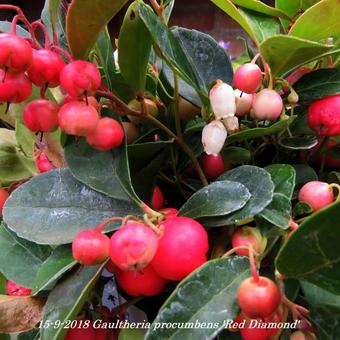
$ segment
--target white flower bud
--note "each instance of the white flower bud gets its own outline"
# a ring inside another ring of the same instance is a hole
[[[216,119],[220,119],[232,116],[234,116],[236,111],[236,101],[234,91],[232,87],[225,83],[221,81],[217,81],[215,85],[211,89],[209,95],[210,102],[212,110],[216,118]]]
[[[253,98],[254,95],[252,94],[248,94],[237,89],[233,92],[235,93],[236,101],[236,115],[240,117],[243,116],[249,112],[252,106]]]
[[[225,141],[227,137],[227,133],[226,129],[221,121],[215,120],[205,126],[202,131],[202,142],[204,149],[205,153],[209,155],[218,155],[222,149],[224,145]]]
[[[116,49],[113,54],[115,65],[117,70],[118,70],[120,69],[118,59],[118,49]]]
[[[238,118],[234,116],[235,117],[228,117],[223,119],[223,123],[226,128],[228,134],[232,134],[238,132],[239,130],[239,123]]]

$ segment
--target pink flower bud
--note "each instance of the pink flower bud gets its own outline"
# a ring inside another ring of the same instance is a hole
[[[209,155],[218,155],[222,149],[224,144],[227,137],[227,131],[222,122],[218,121],[219,120],[214,120],[205,126],[202,131],[202,142],[204,149],[205,152]]]
[[[212,110],[217,120],[218,119],[224,118],[234,116],[236,111],[236,107],[235,96],[233,88],[227,84],[221,81],[217,81],[215,85],[211,89],[209,95]]]

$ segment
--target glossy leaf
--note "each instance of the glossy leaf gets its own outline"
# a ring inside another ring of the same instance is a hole
[[[246,129],[231,135],[227,137],[226,144],[228,145],[233,143],[250,139],[253,139],[265,136],[274,134],[284,130],[293,122],[296,117],[297,116],[292,116],[286,120],[282,120],[278,121],[267,127],[254,128],[250,129]]]
[[[311,308],[309,316],[314,327],[317,329],[318,339],[323,340],[332,340],[340,338],[340,328],[339,324],[340,316],[340,310],[339,306],[327,305],[320,305]]]
[[[34,295],[38,293],[43,290],[47,290],[51,286],[49,285],[55,284],[58,279],[66,272],[78,263],[73,258],[71,247],[67,245],[68,246],[61,246],[56,248],[46,260],[42,263],[33,283],[32,288]]]
[[[303,202],[297,202],[297,203],[294,207],[292,213],[293,217],[305,215],[311,214],[313,211],[313,210],[307,203]]]
[[[274,184],[276,193],[280,193],[284,195],[290,199],[292,198],[295,185],[296,177],[296,173],[295,169],[291,165],[285,164],[273,164],[266,167],[265,170],[269,173]]]
[[[98,36],[112,18],[117,14],[127,1],[128,0],[119,0],[108,2],[109,1],[91,0],[73,0],[68,10],[66,30],[68,43],[73,56],[80,59],[85,59],[96,41]]]
[[[224,216],[240,209],[247,203],[251,196],[247,188],[240,183],[233,181],[226,180],[214,182],[193,194],[181,208],[180,211],[180,215],[194,218],[216,216]]]
[[[129,214],[139,214],[139,209],[130,201],[117,198],[111,198],[91,189],[75,179],[68,169],[55,169],[34,178],[22,185],[16,190],[12,194],[6,202],[4,210],[4,220],[10,229],[20,236],[28,240],[41,244],[51,244],[56,245],[70,243],[76,234],[81,230],[95,227],[102,221],[113,216],[125,216]],[[117,224],[110,224],[106,230],[113,230],[117,228]]]
[[[276,75],[282,75],[294,69],[297,65],[309,62],[309,61],[317,58],[333,48],[331,46],[312,41],[305,40],[301,38],[284,35],[275,35],[265,40],[260,46],[260,54],[269,65],[273,74]],[[281,55],[285,55],[284,59]]]
[[[311,7],[307,10],[297,19],[295,23],[291,28],[289,32],[290,35],[306,39],[318,41],[330,37],[339,37],[340,35],[339,19],[340,15],[340,8],[338,0],[323,0]]]
[[[304,296],[310,305],[314,306],[322,304],[329,304],[340,307],[340,295],[338,294],[333,294],[328,291],[321,288],[314,284],[308,282],[302,281],[301,280],[301,285],[304,295]]]
[[[134,92],[140,91],[142,93],[144,92],[146,80],[146,74],[149,57],[151,50],[151,40],[149,32],[140,17],[138,11],[139,0],[132,2],[126,13],[120,30],[118,46],[119,45],[118,53],[120,70],[123,77]]]
[[[340,94],[340,69],[320,69],[305,75],[294,85],[294,89],[295,89],[299,96],[299,102],[302,104],[309,104],[311,101],[329,96],[335,94]]]
[[[296,178],[295,195],[299,189],[306,183],[311,181],[318,180],[318,176],[314,169],[311,167],[305,164],[295,164],[291,165],[293,166],[296,172]]]
[[[31,288],[33,284],[34,279],[42,264],[49,255],[51,251],[50,247],[46,246],[41,246],[17,237],[14,233],[10,231],[2,224],[0,226],[0,247],[2,256],[0,258],[0,272],[4,274],[6,278],[15,282],[20,285]]]
[[[224,328],[224,321],[235,318],[239,310],[237,302],[237,291],[240,284],[244,279],[250,276],[249,265],[249,260],[245,257],[229,257],[227,258],[221,258],[209,261],[180,282],[176,289],[170,296],[161,308],[158,314],[146,336],[145,340],[164,339],[169,339],[178,340],[185,339],[189,340],[200,339],[211,339]],[[185,322],[195,324],[196,320],[201,323],[216,323],[217,327],[163,328],[155,329],[156,323],[172,323]]]
[[[0,31],[3,32],[10,32],[12,27],[12,22],[6,21],[0,21]],[[24,29],[19,25],[16,26],[16,31],[18,35],[25,38],[30,36],[30,34]]]
[[[221,153],[223,157],[224,161],[233,163],[234,164],[239,164],[246,163],[250,160],[251,156],[251,155],[250,151],[244,148],[232,146],[228,146],[230,147],[224,147],[221,152]]]
[[[338,280],[340,269],[339,253],[337,249],[340,239],[340,229],[335,227],[335,221],[340,220],[340,202],[333,204],[327,208],[321,210],[306,218],[296,231],[291,236],[284,246],[282,247],[276,260],[276,266],[279,272],[287,277],[291,277],[305,280],[336,294],[340,294],[340,284]],[[299,254],[298,258],[296,255],[297,250]]]
[[[103,266],[85,266],[67,278],[56,286],[48,297],[44,311],[43,321],[49,320],[53,325],[56,320],[61,320],[61,327],[49,327],[41,329],[41,339],[52,340],[62,339],[67,331],[67,329],[63,327],[63,322],[75,319],[84,304],[101,273]]]
[[[292,150],[309,150],[316,146],[318,142],[317,137],[315,136],[305,136],[307,135],[299,136],[294,136],[284,135],[279,139],[278,144],[283,147]]]

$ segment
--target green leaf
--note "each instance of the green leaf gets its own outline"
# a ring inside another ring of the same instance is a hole
[[[145,88],[147,67],[150,53],[151,51],[151,40],[149,32],[145,26],[139,15],[138,8],[140,1],[136,0],[131,4],[126,13],[120,30],[118,46],[119,66],[122,75],[135,94],[139,90],[143,95]]]
[[[224,161],[230,162],[234,164],[241,164],[246,163],[250,160],[251,156],[251,154],[249,150],[239,147],[230,146],[228,147],[224,147],[221,152],[221,153],[223,157]]]
[[[31,131],[27,129],[25,125],[18,120],[16,120],[15,132],[15,136],[18,144],[20,148],[26,156],[31,157],[34,151],[35,138],[33,137],[34,135]]]
[[[250,276],[249,261],[246,257],[238,257],[221,258],[209,261],[179,283],[176,289],[170,296],[161,308],[159,313],[152,325],[146,336],[146,340],[160,339],[179,340],[213,339],[215,335],[224,328],[224,322],[235,318],[239,310],[237,299],[237,291],[240,284],[243,280]],[[195,326],[184,328],[162,328],[156,329],[156,324],[171,323],[191,323],[195,324],[196,321],[203,323],[213,323],[216,327],[195,327]]]
[[[143,340],[144,338],[144,334],[141,330],[137,329],[124,329],[124,328],[119,331],[119,333],[118,340]]]
[[[56,245],[70,243],[80,230],[92,228],[96,227],[99,223],[108,218],[114,216],[125,216],[131,214],[137,214],[141,211],[131,202],[117,198],[111,198],[91,189],[75,179],[68,169],[55,169],[41,175],[33,178],[13,192],[6,202],[3,213],[4,220],[10,229],[14,231],[17,235],[31,241],[41,244],[51,244]],[[106,231],[116,230],[118,224],[110,224]]]
[[[132,187],[129,170],[125,144],[118,149],[111,151],[98,151],[89,146],[84,139],[66,146],[65,151],[65,158],[68,165],[73,176],[83,183],[95,190],[107,195],[115,199],[122,200],[128,202],[130,201],[130,197],[137,202],[140,202]]]
[[[280,137],[278,144],[283,147],[292,150],[309,150],[316,146],[318,142],[317,137],[312,135],[293,136],[289,136],[288,134]]]
[[[334,223],[340,219],[340,202],[331,205],[327,208],[321,210],[306,218],[281,249],[277,258],[276,263],[277,270],[286,277],[302,279],[336,294],[340,294],[340,283],[339,279],[340,265],[340,258],[338,250],[338,245],[340,241],[340,229],[335,227]],[[297,250],[299,255],[297,256]]]
[[[264,169],[255,166],[245,165],[231,170],[219,177],[218,180],[225,180],[234,181],[240,183],[246,187],[250,193],[250,198],[244,207],[228,216],[204,220],[204,225],[211,226],[222,226],[236,224],[242,224],[246,223],[265,208],[272,200],[273,196],[274,186],[270,176]],[[233,194],[229,192],[228,196]]]
[[[180,215],[194,218],[216,216],[224,216],[240,209],[245,206],[245,205],[251,196],[247,188],[240,183],[232,181],[223,180],[221,181],[214,182],[194,193],[180,209]]]
[[[0,21],[0,31],[3,32],[11,32],[12,24],[12,22],[6,21]],[[27,38],[31,36],[30,35],[29,32],[24,29],[19,25],[16,26],[16,31],[19,36]]]
[[[317,332],[318,339],[323,340],[330,340],[339,339],[340,335],[340,328],[339,324],[340,316],[340,308],[336,306],[328,305],[318,305],[320,306],[311,307],[309,317],[311,320],[314,327],[316,328]]]
[[[318,180],[318,176],[314,169],[308,165],[304,164],[295,164],[291,165],[293,166],[296,172],[296,183],[295,189],[294,191],[296,196],[298,190],[306,183],[311,181]]]
[[[273,74],[276,75],[283,75],[296,68],[298,64],[303,64],[318,58],[328,51],[330,51],[333,47],[331,46],[312,41],[305,40],[301,38],[284,35],[275,35],[265,40],[259,47],[261,55],[269,65]],[[283,54],[285,57],[281,58]]]
[[[288,197],[280,193],[274,193],[273,199],[271,203],[260,213],[260,216],[276,226],[283,229],[287,229],[292,213],[291,201]]]
[[[323,289],[314,284],[308,282],[302,281],[300,282],[305,297],[309,304],[313,306],[322,304],[326,304],[335,305],[339,307],[340,307],[340,295],[330,293],[330,292]]]
[[[51,254],[42,264],[35,278],[32,286],[33,296],[43,290],[47,290],[53,284],[66,272],[78,263],[73,258],[71,247],[67,245],[56,248]]]
[[[56,286],[48,297],[44,310],[43,321],[49,321],[53,324],[49,327],[41,329],[41,340],[55,340],[62,339],[68,329],[63,327],[63,323],[68,320],[72,320],[76,318],[82,307],[86,301],[102,271],[104,265],[100,266],[87,266],[83,267]],[[61,327],[53,327],[55,321],[61,320]]]
[[[320,69],[305,75],[294,85],[294,90],[298,93],[299,97],[299,103],[304,104],[308,104],[314,100],[323,98],[331,95],[340,93],[340,69],[332,69]]]
[[[16,236],[14,233],[5,228],[4,224],[0,224],[0,246],[2,255],[0,258],[0,272],[4,274],[6,278],[26,287],[32,287],[34,279],[43,262],[49,255],[51,251],[50,247],[37,245],[35,243],[29,242]]]
[[[293,122],[296,117],[297,116],[292,116],[287,119],[278,121],[271,125],[267,127],[262,128],[255,128],[242,130],[239,132],[231,135],[227,137],[226,144],[228,145],[233,143],[236,142],[244,141],[245,140],[258,138],[269,135],[275,134],[284,130]]]
[[[276,193],[280,193],[291,199],[293,195],[295,184],[296,177],[296,173],[295,169],[291,165],[285,164],[273,164],[266,167],[265,170],[269,173],[274,184]]]
[[[330,37],[340,37],[340,24],[339,20],[340,14],[340,8],[338,0],[323,0],[311,7],[307,10],[297,19],[295,23],[291,28],[289,32],[290,35],[306,39],[318,41]]]
[[[311,214],[313,211],[313,210],[307,203],[303,202],[297,202],[293,209],[292,213],[293,217],[305,215]]]
[[[72,53],[73,57],[80,59],[86,59],[91,49],[95,43],[100,33],[112,18],[117,14],[127,1],[127,0],[106,1],[96,0],[73,0],[69,7],[67,15],[67,23],[66,28],[68,44]]]
[[[0,272],[0,295],[6,295],[7,293],[7,286],[6,288],[7,281],[6,277]]]

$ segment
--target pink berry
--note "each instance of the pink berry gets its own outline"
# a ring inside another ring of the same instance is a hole
[[[56,53],[50,50],[44,49],[39,50],[33,50],[33,54],[32,63],[28,71],[28,75],[30,79],[36,86],[43,87],[47,86],[50,87],[57,87],[60,83],[59,77],[61,71],[65,65],[64,60]]]
[[[95,130],[99,121],[99,113],[92,106],[88,106],[82,102],[74,101],[63,105],[59,111],[58,118],[59,125],[62,131],[68,134],[78,136],[86,136],[92,134]]]
[[[122,144],[124,137],[124,131],[121,125],[117,121],[111,118],[105,117],[100,119],[93,133],[92,133],[86,137],[87,143],[97,150],[110,150],[118,147]]]
[[[163,208],[164,206],[164,197],[163,193],[160,188],[156,185],[154,188],[151,201],[151,204],[154,209],[159,210]]]
[[[47,172],[55,168],[42,151],[38,157],[35,162],[38,169],[39,173],[42,173]]]
[[[207,233],[201,224],[191,218],[185,217],[174,217],[165,220],[160,224],[159,228],[163,231],[163,235],[160,239],[158,245],[158,249],[151,263],[154,270],[161,276],[169,280],[181,280],[201,265],[206,262],[206,256],[209,246]]]
[[[101,84],[101,76],[99,71],[97,67],[92,63],[86,61],[78,60],[70,63],[63,68],[60,74],[60,82],[62,87],[67,93],[73,97],[78,97],[84,95],[92,95],[97,91]]]
[[[9,194],[5,189],[1,188],[0,189],[0,216],[1,218],[2,214],[3,207],[6,201],[9,196]]]
[[[27,76],[23,73],[12,72],[8,71],[0,70],[0,102],[15,103],[19,103],[24,101],[29,98],[32,92],[32,85],[30,81]]]
[[[83,230],[78,233],[73,241],[72,246],[72,250],[74,259],[85,265],[95,265],[103,262],[109,257],[109,253],[110,241],[109,237],[99,231],[95,229],[90,229],[86,230]]]
[[[51,132],[55,130],[58,126],[58,114],[59,108],[57,104],[49,100],[43,99],[38,99],[31,102],[25,107],[23,115],[23,119],[25,124],[27,128],[33,132]]]
[[[0,67],[6,69],[10,71],[20,72],[24,72],[31,65],[32,59],[32,49],[29,43],[24,39],[20,37],[13,34],[7,33],[0,33]]]
[[[7,283],[7,295],[12,296],[27,296],[31,295],[32,291],[32,290],[23,286],[17,284],[10,280],[8,280]]]
[[[244,227],[237,228],[232,235],[232,246],[233,248],[241,246],[252,246],[253,249],[256,253],[261,254],[263,249],[262,241],[262,237],[260,231],[256,228],[246,226],[242,226]],[[248,249],[239,249],[235,251],[237,255],[244,256],[249,256],[249,252]]]
[[[207,178],[213,180],[219,177],[224,171],[224,162],[222,157],[220,153],[216,155],[208,155],[204,152],[200,157],[200,162],[204,173]]]
[[[268,120],[272,121],[279,118],[283,108],[283,102],[281,97],[276,91],[268,89],[264,89],[257,93],[254,97],[252,107],[252,114],[253,118],[260,120]]]
[[[152,296],[160,294],[163,290],[167,282],[168,281],[157,274],[151,266],[148,266],[143,269],[138,271],[127,271],[117,270],[115,275],[118,285],[128,294],[132,296]]]
[[[248,94],[237,89],[233,92],[235,92],[236,104],[236,115],[240,117],[244,116],[245,115],[250,112],[252,106],[254,95],[252,94]]]
[[[334,194],[332,189],[329,184],[324,182],[318,181],[312,181],[305,184],[300,190],[298,196],[298,200],[305,202],[310,205],[314,212],[327,206],[333,202],[335,198],[334,199]]]
[[[262,82],[262,74],[261,70],[257,64],[251,63],[247,63],[238,67],[234,74],[234,78],[233,82],[235,87],[241,91],[250,94],[256,92],[260,86]]]
[[[309,107],[308,111],[307,116],[308,123],[311,129],[312,129],[317,133],[322,136],[336,136],[340,134],[340,94],[336,94],[338,95],[331,96],[318,100],[314,101]]]
[[[167,208],[160,209],[160,212],[164,214],[166,219],[171,218],[177,216],[179,212],[178,210],[174,208],[169,207]]]
[[[110,257],[112,262],[118,267],[123,270],[132,270],[141,269],[147,266],[153,258],[156,252],[158,245],[158,238],[154,232],[148,227],[142,223],[138,222],[133,222],[131,221],[124,225],[112,235],[110,246]]]
[[[61,103],[61,107],[62,106],[68,103],[76,101],[81,101],[85,103],[86,103],[86,100],[83,96],[79,97],[73,97],[69,95],[65,95]],[[100,110],[100,106],[97,100],[94,96],[87,96],[87,105],[94,107],[98,112]]]

